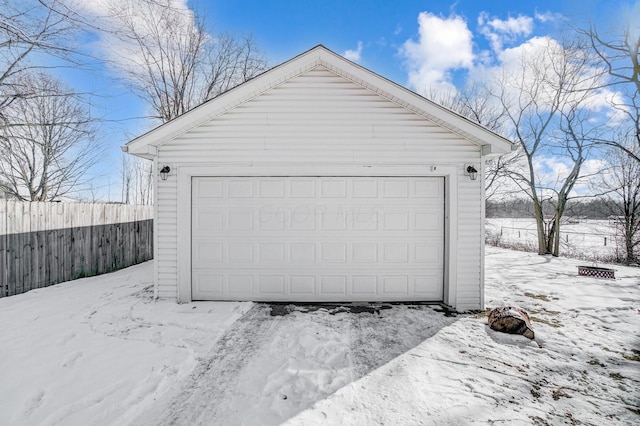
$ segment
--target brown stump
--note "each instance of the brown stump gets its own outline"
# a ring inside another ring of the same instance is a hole
[[[508,307],[498,307],[491,310],[488,319],[489,326],[494,330],[501,332],[512,334],[520,334],[530,339],[534,339],[534,333],[529,316],[522,308],[506,306]]]

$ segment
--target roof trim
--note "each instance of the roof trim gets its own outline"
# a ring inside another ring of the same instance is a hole
[[[157,147],[218,116],[223,114],[277,86],[282,84],[312,69],[320,66],[371,91],[400,106],[440,125],[481,147],[483,155],[496,155],[511,152],[511,142],[478,124],[415,93],[341,56],[321,45],[319,45],[202,104],[182,115],[134,139],[126,144],[126,152],[145,158],[153,158],[157,153]]]

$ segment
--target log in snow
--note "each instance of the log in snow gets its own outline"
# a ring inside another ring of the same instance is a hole
[[[534,339],[534,332],[527,312],[520,308],[507,306],[508,307],[498,307],[491,310],[488,319],[489,326],[494,330],[501,332],[513,334],[521,334],[530,339]]]

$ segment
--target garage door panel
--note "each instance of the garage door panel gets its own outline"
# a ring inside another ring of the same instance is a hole
[[[344,178],[320,178],[320,198],[336,198],[341,199],[346,198],[347,194],[347,180]]]
[[[331,275],[327,276],[320,276],[320,286],[319,290],[320,294],[336,296],[346,297],[347,293],[347,277],[344,275]]]
[[[383,279],[383,283],[382,292],[384,295],[405,296],[409,296],[409,278],[406,276],[384,276]]]
[[[403,274],[399,271],[381,275],[371,275],[370,271],[365,271],[325,274],[313,270],[308,275],[295,275],[279,274],[275,271],[271,273],[258,273],[250,275],[241,271],[222,274],[215,274],[194,270],[193,279],[193,292],[201,297],[213,300],[238,300],[273,301],[292,300],[305,302],[322,301],[373,301],[440,300],[443,296],[441,275],[421,275],[417,273]]]
[[[194,178],[192,216],[192,296],[194,300],[276,300],[309,301],[442,300],[443,291],[444,225],[444,182],[442,178],[351,177],[207,177]]]
[[[289,198],[295,199],[300,198],[306,199],[309,198],[316,198],[316,178],[289,178]]]
[[[320,263],[328,263],[332,264],[337,263],[347,263],[347,243],[321,243],[319,249],[320,247]]]
[[[280,199],[285,197],[285,182],[284,178],[274,178],[270,179],[263,179],[258,182],[258,196],[261,198],[271,198]]]
[[[442,277],[438,275],[421,275],[413,277],[413,293],[417,295],[421,296],[426,300],[437,300],[443,297],[443,292],[441,287],[435,288],[433,284],[435,282],[441,281]]]
[[[222,264],[224,257],[224,244],[218,241],[206,240],[199,240],[194,242],[192,251],[193,267],[205,267],[210,266],[213,264]]]
[[[414,198],[429,198],[435,200],[443,198],[444,187],[441,181],[435,180],[426,180],[416,180],[412,181],[412,193]]]
[[[392,265],[397,263],[437,265],[442,263],[443,255],[438,244],[430,244],[427,238],[424,243],[406,243],[396,239],[389,242],[378,242],[377,238],[366,241],[362,240],[346,243],[336,243],[330,238],[325,238],[328,242],[314,242],[310,243],[300,242],[278,242],[268,238],[255,241],[245,241],[241,237],[239,241],[220,242],[216,239],[196,239],[192,246],[193,267],[222,266],[233,268],[246,268],[271,266],[281,267],[282,263],[299,263],[313,266],[325,262],[335,264],[376,265],[383,263]]]
[[[288,294],[293,297],[304,296],[314,296],[316,293],[316,275],[291,275],[289,278],[289,283]]]
[[[228,207],[228,211],[223,211],[226,206],[218,204],[214,207],[200,211],[193,216],[193,228],[199,231],[217,231],[216,235],[234,234],[240,231],[288,231],[292,230],[303,231],[318,231],[318,236],[333,231],[359,231],[364,235],[371,234],[367,231],[409,232],[418,231],[434,231],[434,235],[441,236],[444,219],[443,212],[433,209],[423,209],[416,211],[406,211],[395,208],[384,208],[377,206],[356,206],[356,211],[345,211],[343,206],[338,207],[321,205],[315,207],[304,205],[275,207],[270,205],[262,206]]]
[[[258,243],[258,258],[260,262],[265,262],[269,263],[276,262],[280,263],[285,262],[285,243]]]
[[[383,187],[382,196],[384,198],[405,198],[405,199],[409,197],[409,180],[401,178],[388,178],[386,179],[382,179],[382,183]]]
[[[419,264],[441,265],[443,262],[443,253],[437,245],[429,244],[417,244],[413,246],[413,252],[414,256],[412,260],[414,263]]]
[[[414,230],[419,231],[433,231],[436,235],[440,235],[442,226],[444,222],[444,212],[437,210],[432,209],[430,210],[421,210],[413,212],[413,226]]]
[[[383,244],[383,263],[405,263],[405,264],[409,262],[409,245],[405,243],[392,243],[388,244]]]
[[[314,263],[316,258],[316,243],[293,243],[288,246],[290,246],[290,261],[294,263]]]
[[[254,262],[254,244],[250,242],[234,242],[226,244],[227,250],[227,254],[226,259],[228,263],[239,265],[252,265]]]
[[[304,231],[316,231],[316,212],[312,210],[309,206],[301,206],[297,207],[289,213],[289,219],[288,223],[289,229],[293,230]]]
[[[320,211],[320,231],[347,231],[347,212],[343,211],[338,208],[334,208],[326,211]]]
[[[227,227],[224,231],[230,232],[243,231],[253,231],[255,227],[254,226],[254,211],[239,210],[229,211],[227,217]]]
[[[352,180],[351,184],[352,194],[352,198],[365,198],[367,199],[378,198],[378,180],[373,178],[368,179],[366,178],[356,180]]]
[[[224,182],[223,178],[210,178],[205,180],[203,179],[197,180],[195,183],[195,191],[199,196],[200,200],[204,200],[208,198],[221,198],[223,195],[223,188]]]
[[[250,275],[242,274],[229,274],[226,280],[227,284],[226,289],[226,293],[233,297],[251,297],[257,293],[254,288],[254,276]]]
[[[382,229],[386,231],[409,231],[409,216],[410,212],[406,211],[387,211],[389,210],[383,212],[382,219],[383,217]]]
[[[215,300],[224,298],[227,292],[224,291],[224,278],[223,274],[212,273],[206,270],[194,269],[192,276],[193,293],[200,295],[201,298]]]
[[[285,230],[285,212],[274,208],[269,206],[259,211],[258,230],[271,231],[281,231]]]
[[[227,180],[227,196],[230,198],[254,198],[254,179],[250,178],[231,178]]]
[[[368,243],[365,242],[361,243],[353,243],[351,252],[352,254],[352,261],[355,263],[378,263],[378,243],[372,242]]]
[[[373,211],[362,208],[357,208],[359,209],[351,214],[351,229],[355,231],[377,231],[379,228],[379,216],[377,211]]]
[[[262,275],[258,277],[258,291],[260,294],[271,295],[278,295],[285,296],[285,283],[286,277],[283,275]]]
[[[219,211],[211,210],[204,210],[198,212],[194,217],[193,224],[194,228],[202,232],[210,231],[214,231],[219,232],[225,229],[224,224],[224,216],[223,212]]]

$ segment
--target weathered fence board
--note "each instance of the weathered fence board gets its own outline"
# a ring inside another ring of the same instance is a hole
[[[151,206],[139,206],[108,204],[62,203],[34,203],[0,200],[0,297],[18,294],[34,289],[83,277],[96,275],[127,267],[153,258],[153,210]]]

